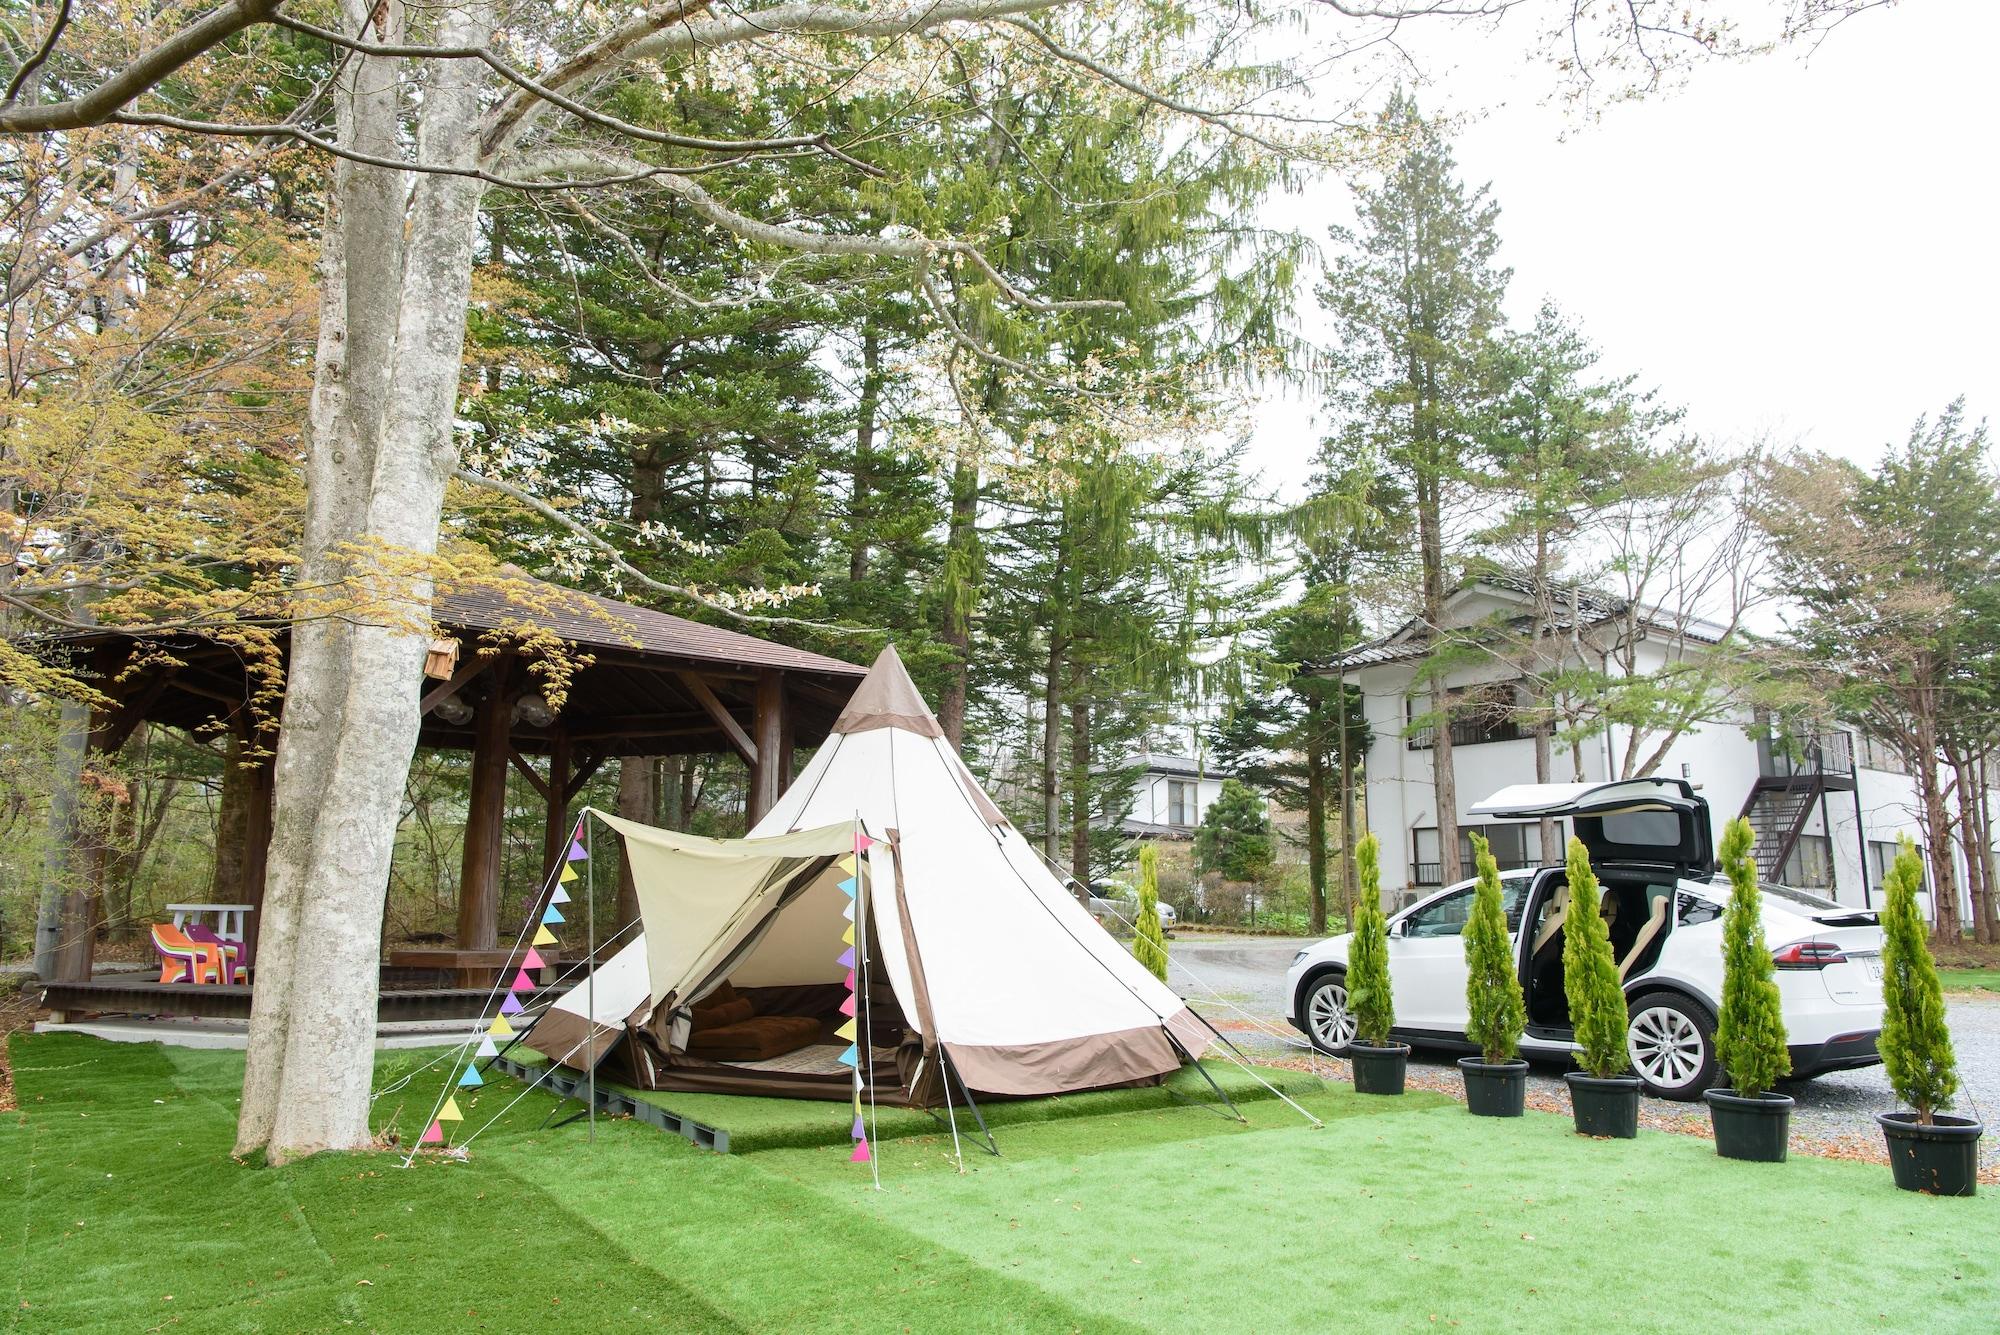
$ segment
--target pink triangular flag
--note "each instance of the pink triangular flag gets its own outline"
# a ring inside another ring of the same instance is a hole
[[[853,1120],[851,1131],[851,1138],[858,1140],[866,1138],[863,1119],[858,1113]]]
[[[854,1163],[871,1162],[871,1156],[868,1142],[864,1136],[862,1139],[858,1140],[849,1161]]]
[[[535,949],[530,948],[523,959],[521,965],[522,969],[541,969],[546,967],[545,962]]]
[[[513,993],[509,992],[504,999],[499,1008],[502,1015],[513,1015],[521,1012],[525,1009]]]
[[[531,991],[537,986],[524,967],[517,974],[510,986],[511,990],[516,992],[525,991]]]
[[[857,976],[851,968],[846,975],[844,982],[845,989],[851,992],[857,991]]]
[[[865,851],[873,845],[875,841],[865,834],[857,831],[855,835],[855,851],[859,853]]]
[[[851,970],[855,967],[856,959],[854,951],[850,946],[836,962],[838,966]]]
[[[856,997],[851,994],[843,1000],[839,1009],[844,1016],[853,1017],[856,1013]]]
[[[440,1124],[434,1120],[420,1138],[419,1144],[442,1144],[444,1139]]]

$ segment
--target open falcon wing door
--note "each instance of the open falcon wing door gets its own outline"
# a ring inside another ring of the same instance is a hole
[[[1526,784],[1507,787],[1469,808],[1470,814],[1509,819],[1566,818],[1586,849],[1594,866],[1610,863],[1638,863],[1672,868],[1678,875],[1702,880],[1716,871],[1709,806],[1685,780],[1649,778],[1590,784]]]

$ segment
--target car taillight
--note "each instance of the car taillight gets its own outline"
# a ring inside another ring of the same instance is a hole
[[[1775,967],[1783,969],[1818,969],[1846,961],[1847,957],[1837,945],[1807,941],[1792,944],[1773,952],[1773,960]]]

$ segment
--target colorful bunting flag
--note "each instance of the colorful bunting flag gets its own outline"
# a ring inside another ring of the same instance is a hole
[[[550,904],[566,904],[571,902],[571,897],[559,883],[550,898]]]
[[[540,926],[532,939],[531,944],[535,946],[555,946],[559,943],[556,937],[550,932],[546,926]]]
[[[475,1056],[479,1059],[497,1057],[500,1053],[490,1033],[482,1038]]]
[[[858,1140],[866,1138],[862,1116],[858,1112],[854,1118],[851,1130],[851,1138]]]
[[[502,1016],[509,1016],[519,1014],[525,1009],[514,993],[508,992],[503,1000],[499,1009]]]
[[[850,1162],[863,1163],[872,1161],[868,1142],[864,1137],[857,1142],[854,1150],[850,1157]]]
[[[850,968],[846,976],[843,984],[847,991],[851,993],[857,990],[857,978],[855,972]]]
[[[857,891],[857,878],[850,877],[839,882],[836,887],[849,897],[854,897]]]
[[[836,962],[838,966],[853,970],[856,963],[855,951],[849,947],[839,958]],[[847,943],[852,946],[851,940]]]
[[[857,1039],[857,1021],[853,1018],[849,1018],[840,1026],[836,1030],[836,1037],[852,1040]]]
[[[516,1031],[508,1023],[504,1015],[497,1015],[491,1025],[486,1032],[490,1037],[505,1038],[513,1037]]]
[[[531,947],[523,958],[521,965],[522,969],[542,969],[547,967],[543,958]]]
[[[589,855],[581,842],[574,839],[565,861],[574,862],[585,860]]]
[[[482,1086],[484,1082],[475,1065],[468,1064],[457,1083],[459,1087],[477,1087]]]
[[[518,971],[509,989],[514,992],[532,991],[537,986],[525,968]]]
[[[578,875],[573,866],[566,863],[563,868],[558,880],[559,885],[571,883],[579,879]]]
[[[443,1144],[444,1138],[441,1127],[438,1122],[433,1121],[422,1135],[419,1140],[419,1145]]]
[[[843,1001],[839,1009],[842,1014],[849,1017],[856,1016],[856,998],[851,992]]]
[[[855,901],[850,900],[845,907],[843,911],[843,916],[847,921],[852,922],[855,920],[855,911],[856,905]]]
[[[857,855],[849,853],[837,860],[836,865],[842,871],[852,875],[856,872],[858,864]]]
[[[855,835],[855,846],[854,850],[857,854],[867,850],[876,842],[864,833],[857,831]]]
[[[541,920],[543,925],[562,925],[566,920],[555,905],[551,903],[546,909]]]
[[[838,1060],[843,1064],[852,1067],[858,1065],[858,1053],[856,1044],[850,1043],[848,1047],[841,1053]]]
[[[447,1096],[443,1106],[437,1114],[436,1120],[440,1123],[447,1120],[454,1121],[460,1121],[464,1120],[463,1114],[459,1109],[454,1097]]]

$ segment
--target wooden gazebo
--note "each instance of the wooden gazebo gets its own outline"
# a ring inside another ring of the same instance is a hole
[[[457,947],[469,953],[496,948],[506,782],[510,766],[521,773],[545,802],[544,869],[565,851],[574,798],[609,758],[734,752],[749,766],[748,815],[752,824],[772,806],[792,778],[794,748],[820,744],[866,669],[854,664],[660,612],[517,577],[440,597],[432,612],[439,630],[422,677],[406,687],[421,694],[421,746],[469,751],[473,759],[457,918]],[[72,643],[116,703],[93,718],[92,748],[116,751],[142,722],[233,737],[233,753],[264,757],[226,783],[217,858],[230,860],[241,901],[260,907],[271,826],[271,738],[261,734],[252,694],[269,688],[232,645],[185,637],[159,645],[168,661],[149,665],[145,641],[108,633]],[[560,639],[565,655],[587,660],[575,671],[559,709],[550,709],[534,667],[537,637]],[[58,961],[58,980],[90,978],[90,933],[72,932]],[[77,905],[71,920],[89,921],[88,905]],[[252,950],[259,913],[248,918]]]

